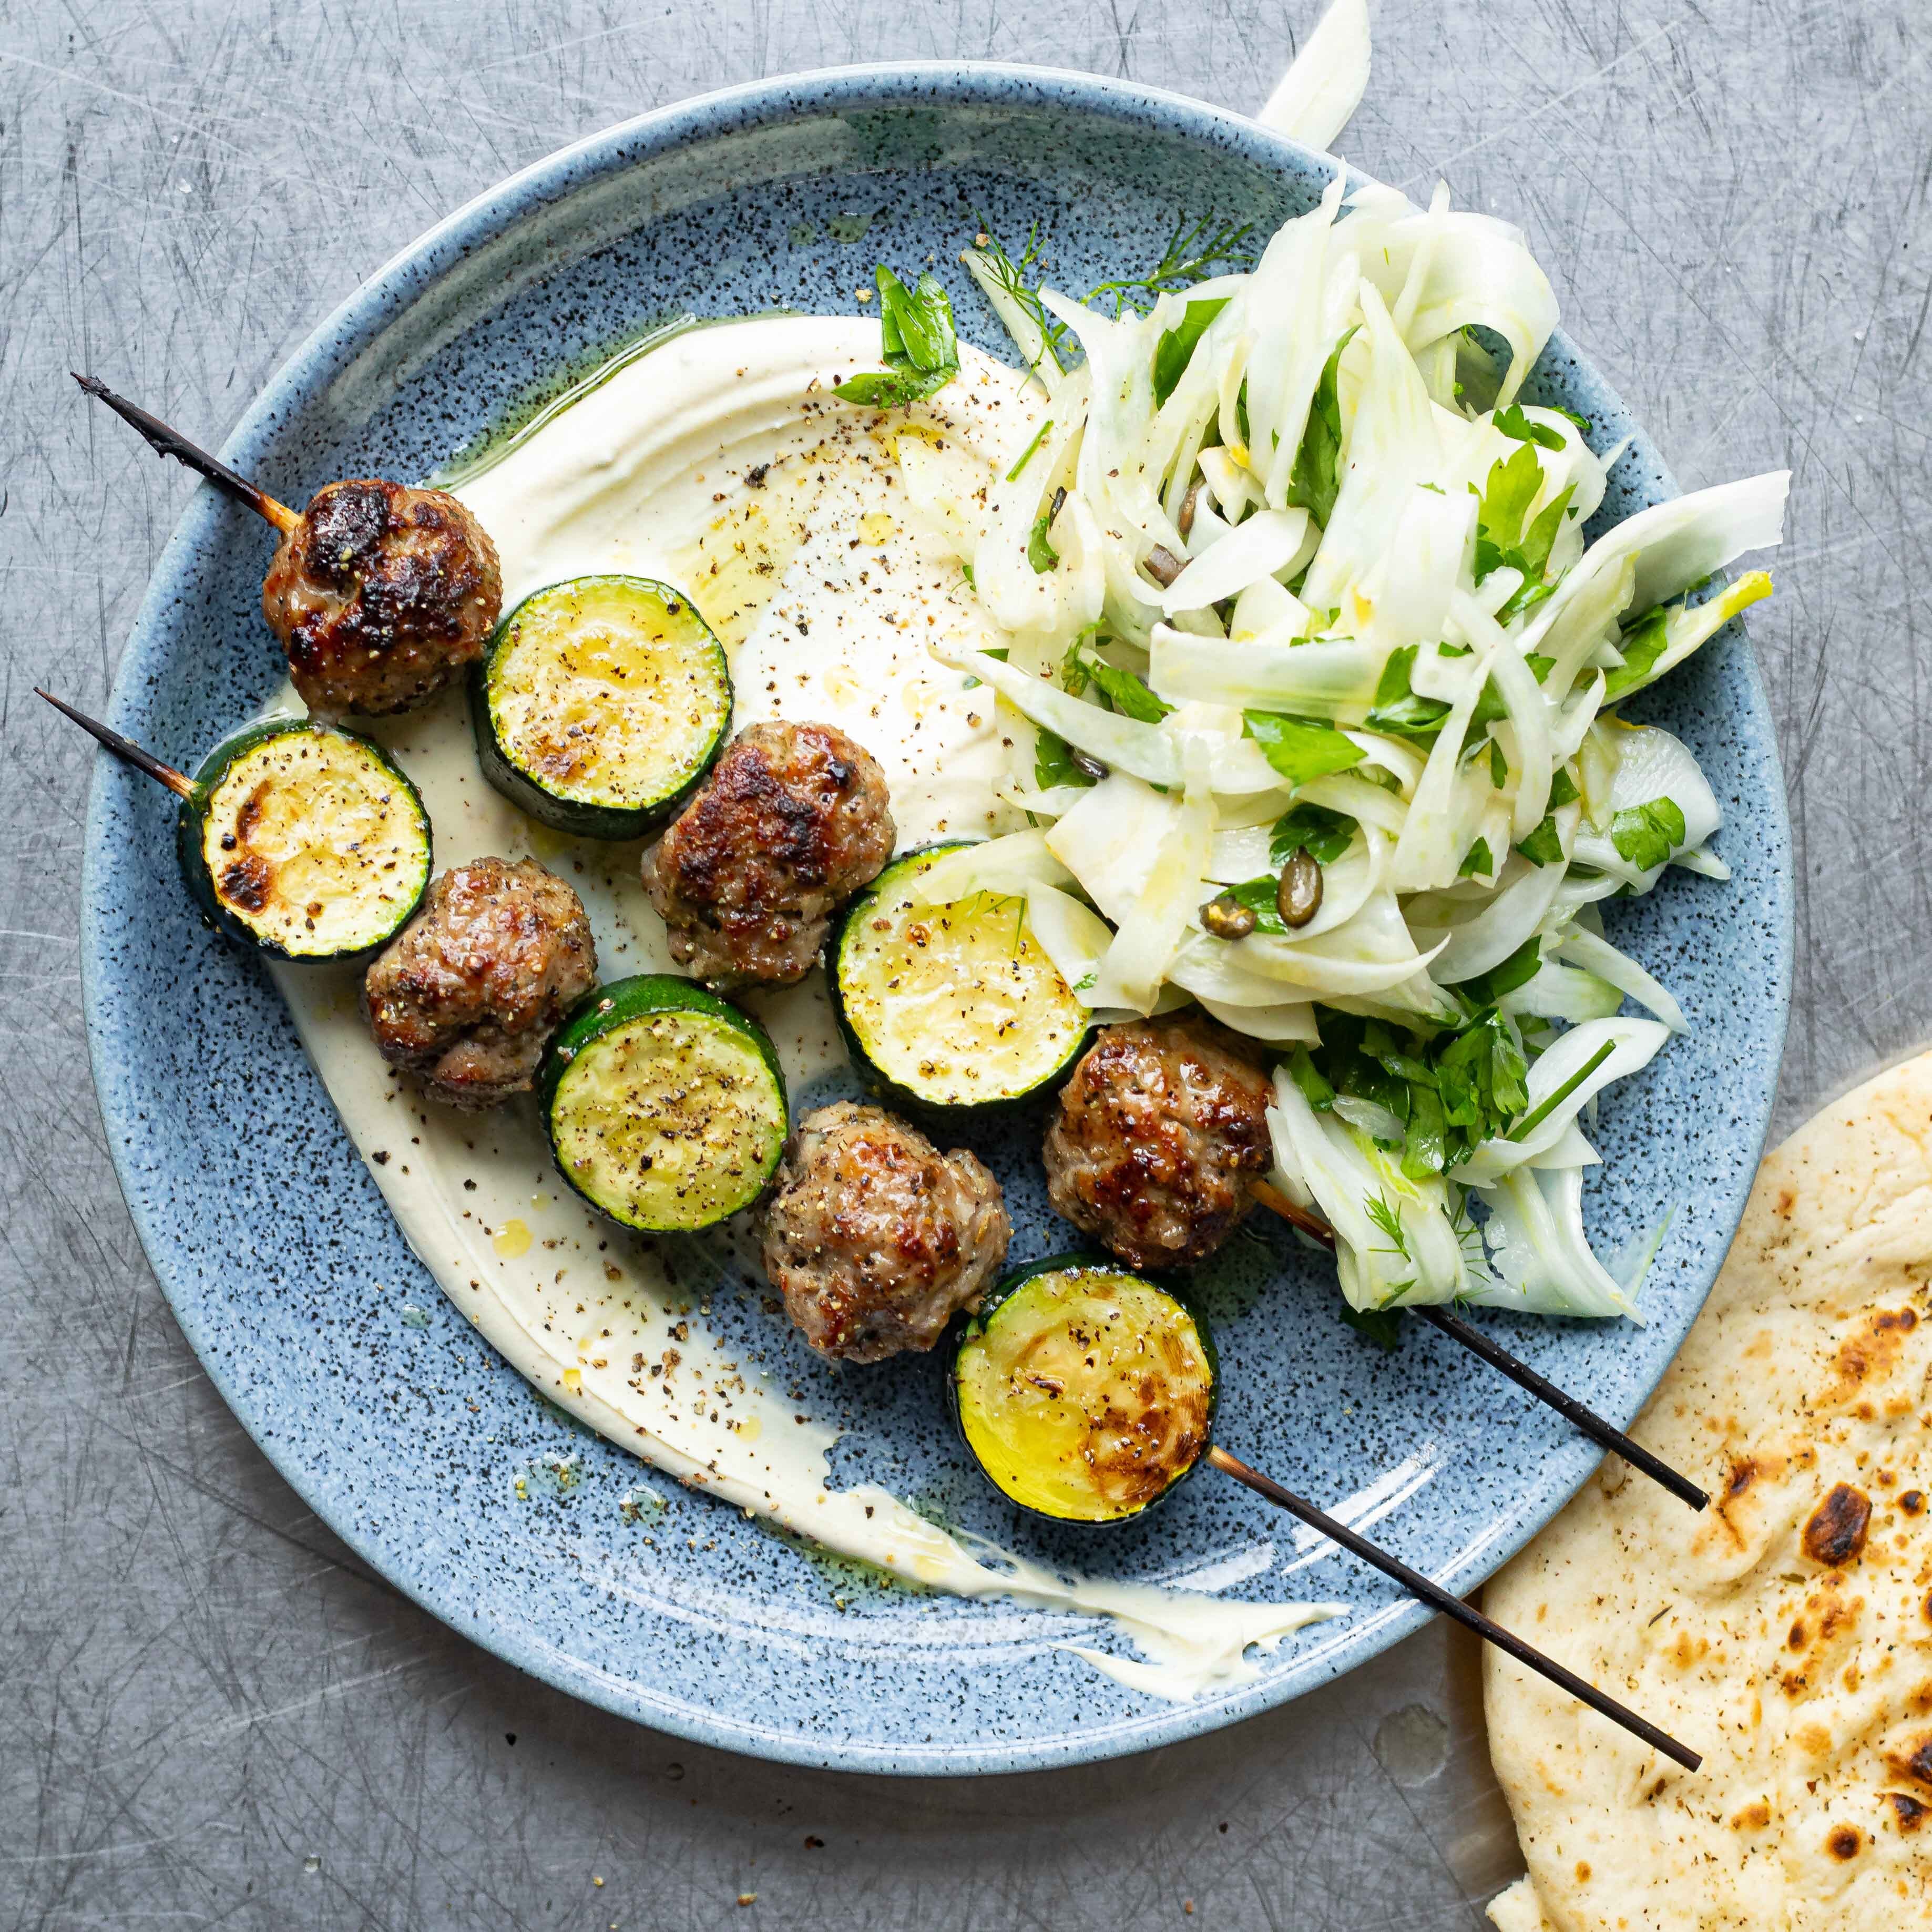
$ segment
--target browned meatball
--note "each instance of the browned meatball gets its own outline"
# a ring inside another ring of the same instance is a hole
[[[896,836],[884,774],[873,757],[842,732],[824,723],[755,724],[738,734],[687,807],[643,860],[643,883],[669,929],[673,957],[716,991],[755,982],[788,984],[803,977],[818,956],[836,905],[878,875],[891,854]]]
[[[442,689],[481,655],[500,614],[502,586],[497,556],[489,537],[466,507],[448,494],[369,478],[332,482],[315,494],[297,527],[283,536],[262,584],[263,616],[286,650],[293,684],[310,710],[329,718],[352,712],[370,716],[409,710]]]
[[[1246,1177],[1264,1173],[1272,1158],[1264,1112],[1273,1098],[1265,1075],[1233,1047],[1228,1034],[1196,1015],[1104,1027],[1063,1088],[1044,1147],[1050,1202],[1057,1211],[1133,1268],[1157,1268],[1200,1262],[1217,1250],[1249,1209]]]
[[[763,1240],[765,1271],[812,1348],[827,1358],[867,1363],[906,1350],[929,1351],[956,1310],[975,1308],[1004,1257],[1011,1231],[998,1181],[970,1151],[941,1154],[921,1132],[878,1108],[842,1102],[816,1111],[802,1120],[780,1168]]]
[[[421,1074],[430,1096],[458,1107],[480,1109],[530,1088],[544,1050],[569,1006],[596,983],[595,941],[578,896],[568,884],[536,862],[487,857],[448,869],[433,884],[422,910],[368,968],[362,1001],[384,1059]]]

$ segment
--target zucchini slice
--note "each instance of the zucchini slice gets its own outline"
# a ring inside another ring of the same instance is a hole
[[[578,836],[616,842],[646,836],[671,820],[715,761],[730,729],[734,697],[724,648],[687,596],[669,585],[645,578],[606,574],[573,579],[532,593],[502,620],[470,679],[472,719],[482,767],[491,784],[520,809],[556,830]]]
[[[1180,1295],[1105,1259],[1074,1255],[1049,1258],[1010,1275],[963,1324],[948,1384],[961,1432],[984,1472],[1005,1496],[1029,1511],[1055,1521],[1103,1526],[1135,1518],[1162,1499],[1199,1463],[1210,1445],[1218,1394],[1218,1359],[1205,1319]]]
[[[920,849],[895,860],[848,909],[826,952],[831,1006],[858,1072],[884,1099],[920,1112],[947,1114],[992,1113],[1019,1107],[1052,1090],[1077,1062],[1087,1043],[1091,1017],[1030,932],[1021,897],[986,892],[945,906],[920,903],[908,888],[941,856],[971,842],[953,841]]]
[[[432,874],[432,838],[429,818],[413,785],[382,748],[368,738],[310,720],[278,719],[246,728],[224,742],[203,763],[177,817],[177,851],[189,890],[208,920],[230,935],[279,959],[316,962],[354,961],[382,947],[418,910]]]
[[[777,1168],[790,1130],[786,1088],[772,1042],[756,1019],[688,980],[646,974],[595,988],[566,1021],[551,1045],[539,1078],[540,1102],[554,1161],[564,1179],[600,1210],[624,1225],[647,1232],[691,1231],[716,1224],[756,1200]]]

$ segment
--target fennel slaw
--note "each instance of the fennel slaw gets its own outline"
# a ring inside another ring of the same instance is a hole
[[[1754,572],[1698,604],[1687,597],[1741,554],[1778,542],[1789,473],[1775,472],[1657,505],[1585,544],[1619,448],[1598,454],[1578,418],[1522,400],[1524,382],[1557,322],[1555,296],[1518,230],[1436,196],[1426,211],[1374,184],[1343,199],[1341,182],[1270,238],[1252,269],[1232,266],[1240,230],[1180,230],[1151,275],[1082,304],[1036,282],[1036,242],[1015,259],[987,234],[964,259],[1046,394],[1044,425],[970,498],[910,441],[900,446],[909,495],[938,546],[957,556],[1008,648],[936,656],[997,692],[1012,749],[1003,796],[1031,827],[953,856],[924,881],[933,898],[992,888],[1023,893],[1033,932],[1078,994],[1100,1013],[1149,1014],[1190,1000],[1276,1054],[1274,1184],[1334,1226],[1342,1290],[1356,1311],[1459,1300],[1573,1316],[1627,1315],[1660,1229],[1620,1274],[1592,1253],[1582,1224],[1586,1109],[1604,1086],[1644,1066],[1685,1020],[1667,988],[1603,936],[1600,902],[1652,890],[1672,866],[1722,880],[1718,802],[1686,746],[1616,709],[1682,663],[1771,584]],[[1320,908],[1297,928],[1272,914],[1276,878],[1301,851],[1321,865]]]

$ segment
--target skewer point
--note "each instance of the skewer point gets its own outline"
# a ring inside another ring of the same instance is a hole
[[[182,772],[163,762],[130,740],[65,703],[45,690],[35,686],[35,693],[94,737],[107,751],[128,764],[158,782],[184,800],[194,796],[194,783]]]
[[[292,532],[302,522],[301,513],[266,494],[147,410],[117,394],[98,378],[70,370],[70,374],[86,394],[101,401],[137,430],[158,455],[179,460],[203,476],[231,498],[249,507],[285,535]]]

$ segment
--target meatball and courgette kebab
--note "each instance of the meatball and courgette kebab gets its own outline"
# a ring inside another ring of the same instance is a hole
[[[479,656],[496,624],[502,596],[497,554],[488,536],[463,504],[448,493],[369,478],[327,483],[301,512],[277,500],[154,416],[89,376],[75,375],[80,386],[129,422],[160,455],[181,461],[274,528],[278,540],[262,583],[262,616],[286,654],[290,680],[310,711],[325,718],[390,715],[417,706],[453,682]]]

